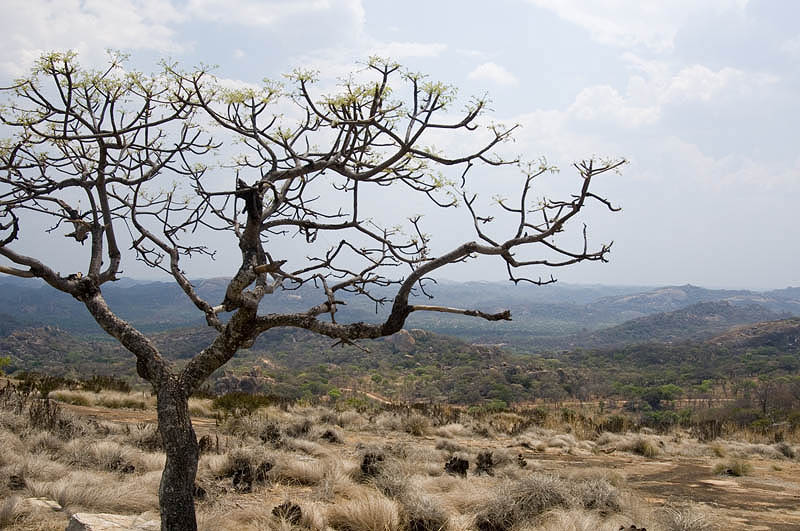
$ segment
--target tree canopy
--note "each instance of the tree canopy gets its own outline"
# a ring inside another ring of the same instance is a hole
[[[168,457],[160,489],[163,528],[195,529],[191,491],[199,454],[186,403],[189,396],[211,374],[268,329],[287,326],[307,329],[345,343],[399,332],[409,314],[419,311],[451,312],[491,320],[511,319],[510,313],[409,303],[411,290],[425,291],[425,281],[445,266],[486,255],[502,259],[510,281],[553,282],[519,273],[527,268],[546,268],[607,259],[611,244],[589,245],[585,224],[575,249],[562,243],[566,224],[591,202],[617,210],[591,187],[596,176],[619,168],[625,161],[587,160],[574,164],[577,180],[574,192],[564,199],[534,198],[533,182],[554,169],[546,163],[527,164],[497,153],[516,129],[486,122],[487,99],[471,99],[458,111],[455,89],[375,57],[329,94],[317,90],[314,73],[297,70],[287,77],[287,86],[267,81],[260,87],[232,87],[204,68],[185,71],[171,63],[152,76],[124,68],[124,56],[112,54],[106,69],[83,69],[73,53],[50,53],[38,60],[29,76],[2,90],[6,99],[0,113],[7,135],[0,147],[0,273],[37,278],[83,302],[96,321],[136,357],[138,374],[151,383],[158,396],[159,427]],[[171,276],[218,335],[179,370],[167,361],[148,337],[116,315],[102,296],[102,286],[119,278],[124,260],[136,259]],[[389,224],[364,214],[367,206],[391,200],[392,186],[401,186],[438,208],[464,210],[464,231],[474,235],[450,249],[438,252],[419,216]],[[214,256],[219,233],[237,244],[240,254],[235,270],[218,272],[229,279],[223,301],[206,301],[195,291],[184,264],[200,256]],[[516,165],[523,172],[515,201],[498,200],[494,212],[483,212],[468,186],[475,171]],[[52,236],[65,233],[86,258],[82,270],[62,274],[60,256],[21,250],[30,238],[24,229],[44,222]],[[336,315],[344,291],[390,306],[386,319],[380,323],[338,322]],[[269,295],[276,291],[314,285],[320,294],[304,312],[269,313]],[[439,139],[457,138],[462,152],[452,154],[432,146]],[[288,258],[278,241],[305,247],[305,259]],[[234,145],[238,155],[220,163],[216,158]],[[494,223],[499,216],[511,217],[514,223]],[[380,294],[393,287],[393,297]]]

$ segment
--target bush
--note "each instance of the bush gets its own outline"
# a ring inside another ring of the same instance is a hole
[[[212,406],[215,409],[220,409],[230,413],[245,412],[249,414],[262,407],[269,406],[275,402],[274,398],[269,396],[242,392],[230,392],[213,399]]]
[[[431,426],[430,420],[426,417],[422,415],[414,413],[404,417],[402,421],[403,430],[408,433],[415,436],[424,436],[429,430]]]
[[[102,390],[107,390],[116,391],[124,393],[128,393],[131,391],[131,387],[127,381],[112,376],[98,375],[93,375],[90,379],[81,381],[82,388],[93,392],[98,393]]]
[[[621,505],[619,489],[606,480],[601,478],[589,478],[575,484],[573,488],[573,494],[580,505],[589,510],[596,510],[603,514],[618,513],[621,509]]]
[[[483,510],[476,516],[475,525],[479,531],[506,531],[529,522],[546,511],[560,507],[569,507],[572,498],[567,485],[560,477],[543,473],[534,473],[533,475],[500,491],[493,499],[488,501]]]
[[[713,467],[713,472],[718,475],[726,475],[738,477],[748,475],[752,470],[752,466],[748,462],[741,460],[735,459],[725,463],[718,463]]]
[[[627,430],[627,419],[621,415],[612,415],[600,421],[599,427],[599,431],[602,432],[621,433]]]
[[[630,446],[630,451],[648,458],[653,458],[658,455],[659,451],[656,445],[650,440],[643,437],[637,437]]]
[[[786,457],[790,459],[794,459],[796,457],[796,453],[793,447],[788,444],[784,442],[782,442],[775,445],[775,449],[780,453]]]

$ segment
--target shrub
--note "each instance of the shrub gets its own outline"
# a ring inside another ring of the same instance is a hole
[[[797,454],[793,447],[788,444],[784,442],[781,442],[775,445],[775,449],[784,456],[790,459],[794,459]]]
[[[429,430],[431,426],[430,420],[426,417],[419,414],[415,413],[404,417],[402,423],[403,430],[408,433],[415,436],[424,436]]]
[[[632,452],[643,456],[647,458],[653,458],[658,455],[659,451],[656,445],[650,440],[643,437],[637,437],[630,446],[629,448]]]
[[[598,427],[601,432],[621,433],[627,430],[627,418],[621,415],[612,415],[602,420]]]
[[[320,435],[320,439],[326,440],[330,443],[335,444],[343,444],[343,439],[340,433],[336,430],[332,428],[326,428]]]
[[[476,474],[480,475],[483,473],[493,477],[494,474],[494,469],[495,463],[493,457],[492,451],[486,451],[478,453],[476,460]]]
[[[253,394],[242,392],[230,392],[213,399],[212,408],[223,410],[230,413],[244,412],[251,413],[262,407],[265,407],[272,404],[275,400],[271,397],[264,395]]]
[[[113,376],[97,375],[93,375],[91,378],[81,381],[82,388],[93,392],[98,393],[102,390],[110,390],[125,393],[129,393],[131,390],[130,384],[126,381]]]
[[[577,502],[586,509],[599,511],[602,514],[618,513],[621,509],[621,505],[619,489],[606,480],[601,478],[590,478],[578,482],[574,485],[572,490]]]
[[[272,460],[268,459],[263,455],[253,452],[240,449],[235,451],[228,456],[228,460],[221,472],[222,477],[230,477],[234,488],[242,492],[250,492],[254,482],[262,483],[266,482],[268,478],[268,474],[274,466]]]
[[[512,485],[500,490],[493,499],[489,500],[482,511],[476,516],[475,525],[479,531],[506,531],[522,524],[531,522],[534,518],[551,509],[570,506],[572,497],[567,484],[559,477],[544,473],[535,473],[530,476]]]
[[[446,439],[439,439],[434,447],[438,450],[444,450],[450,453],[465,452],[467,448],[457,443],[455,443]]]
[[[737,477],[747,475],[752,471],[752,466],[747,461],[735,459],[724,463],[718,463],[714,466],[713,470],[714,474],[734,476]]]

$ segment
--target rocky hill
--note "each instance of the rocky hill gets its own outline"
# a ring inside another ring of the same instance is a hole
[[[751,325],[736,327],[712,339],[713,344],[731,347],[770,347],[789,350],[800,350],[800,319],[793,318],[777,321],[763,322]]]

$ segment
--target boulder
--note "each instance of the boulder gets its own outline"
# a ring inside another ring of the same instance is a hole
[[[416,348],[416,340],[407,330],[403,329],[394,334],[385,338],[385,341],[391,344],[394,352],[397,352],[407,354],[415,352]]]
[[[77,513],[72,516],[65,531],[120,531],[124,530],[131,531],[160,531],[161,527],[159,520],[155,520],[149,519],[143,516],[131,515],[121,515],[98,513],[99,514],[81,513]]]

